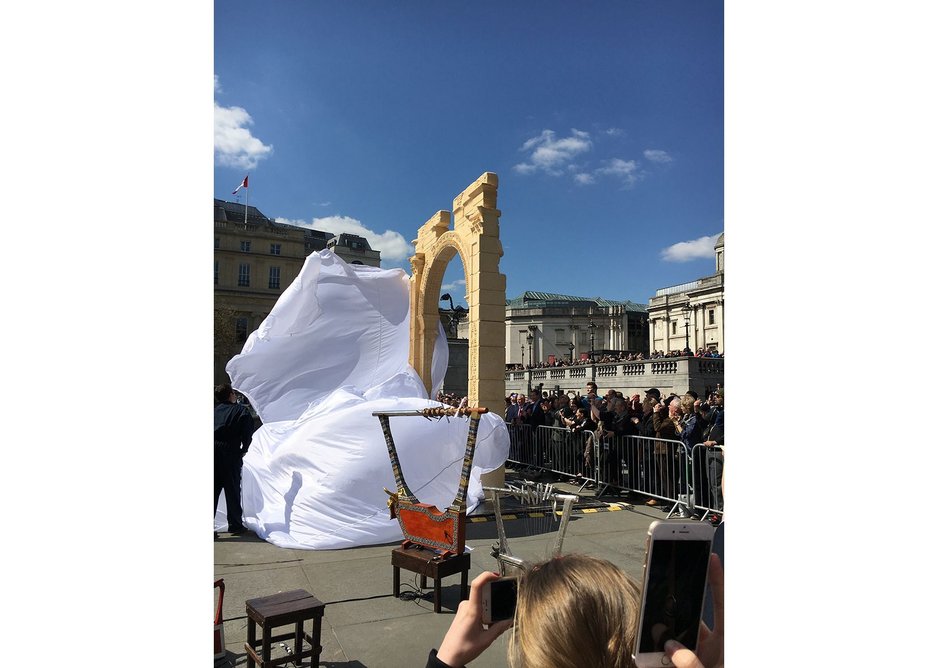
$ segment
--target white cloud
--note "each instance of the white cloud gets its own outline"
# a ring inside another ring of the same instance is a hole
[[[247,126],[253,124],[253,120],[246,110],[240,107],[223,107],[214,102],[214,144],[217,163],[229,167],[252,169],[257,166],[258,161],[269,156],[273,148],[252,135]],[[216,77],[216,91],[220,88]]]
[[[594,174],[612,176],[621,179],[625,185],[631,186],[643,177],[635,160],[626,161],[619,158],[615,158],[606,162],[606,166],[596,169]]]
[[[652,162],[659,163],[668,163],[672,161],[672,157],[664,150],[652,149],[646,149],[644,152],[644,157]]]
[[[624,130],[617,128],[611,128],[607,130],[606,129],[605,134],[616,137],[624,135]]]
[[[399,262],[410,257],[414,251],[413,247],[399,232],[388,230],[382,233],[378,233],[364,226],[359,220],[346,216],[329,216],[321,218],[313,218],[311,222],[281,218],[275,218],[276,222],[325,231],[337,235],[344,233],[354,234],[366,238],[372,249],[380,251],[382,263],[387,262]]]
[[[544,130],[541,134],[526,141],[519,150],[523,152],[530,152],[526,162],[519,163],[512,168],[517,172],[523,174],[528,174],[539,171],[555,176],[561,175],[570,162],[577,156],[589,151],[592,147],[589,133],[572,128],[570,136],[558,139],[555,132],[551,130]]]
[[[454,282],[447,284],[441,286],[441,292],[449,292],[454,290],[457,288],[464,288],[466,284],[466,280],[458,280]]]
[[[595,182],[595,178],[591,174],[587,173],[578,173],[574,175],[574,181],[578,184],[584,185],[591,184]]]
[[[672,245],[662,251],[661,256],[663,260],[671,262],[687,262],[693,260],[700,259],[713,258],[714,254],[714,246],[720,234],[701,237],[695,240],[680,242]]]

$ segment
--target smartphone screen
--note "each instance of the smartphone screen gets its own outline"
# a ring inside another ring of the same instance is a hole
[[[490,610],[491,621],[495,622],[507,619],[513,619],[517,601],[517,596],[518,578],[504,578],[506,579],[495,580],[490,583],[491,595],[491,605]]]
[[[658,539],[652,542],[652,550],[646,572],[646,596],[641,635],[639,639],[639,653],[663,652],[665,642],[672,638],[691,650],[695,651],[704,592],[706,584],[711,544],[710,540],[674,540]]]

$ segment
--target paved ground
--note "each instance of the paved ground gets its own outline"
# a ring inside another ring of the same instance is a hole
[[[216,661],[215,668],[247,665],[243,644],[246,639],[245,600],[294,589],[306,589],[326,604],[322,636],[321,666],[328,668],[410,668],[424,665],[429,649],[438,646],[451,621],[459,599],[459,576],[450,576],[443,581],[441,614],[433,614],[432,588],[419,592],[417,575],[401,570],[402,598],[393,598],[390,553],[399,543],[331,551],[290,550],[277,547],[250,533],[240,536],[221,534],[215,544],[215,578],[224,578],[226,588],[223,607],[224,628],[227,656]],[[571,516],[562,551],[589,554],[609,560],[636,578],[641,577],[645,535],[650,522],[667,516],[661,510],[644,506],[638,497],[632,507],[627,497],[592,498],[585,489],[582,502]],[[559,521],[549,514],[515,506],[524,511],[504,523],[512,554],[532,561],[548,557],[553,546]],[[498,570],[490,549],[497,540],[497,526],[490,514],[485,521],[472,521],[467,526],[467,545],[473,549],[470,581],[483,570]],[[471,665],[475,668],[505,667],[507,633]],[[277,646],[273,658],[286,655],[286,650]],[[576,488],[559,484],[558,491],[572,491]]]

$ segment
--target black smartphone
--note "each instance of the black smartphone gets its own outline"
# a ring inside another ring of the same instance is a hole
[[[490,625],[494,622],[513,618],[517,602],[518,578],[514,576],[510,576],[491,581],[484,584],[482,590],[482,624]]]
[[[647,668],[673,665],[664,653],[664,644],[672,638],[695,652],[707,579],[714,529],[708,522],[656,521],[650,526],[647,539],[640,620],[633,657],[638,668]]]

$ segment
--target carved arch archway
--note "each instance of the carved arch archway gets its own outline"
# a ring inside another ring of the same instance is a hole
[[[500,211],[496,208],[498,179],[496,173],[486,172],[454,199],[452,212],[440,210],[420,228],[414,241],[415,253],[410,259],[412,268],[410,363],[422,379],[428,392],[432,390],[431,372],[433,349],[438,330],[440,289],[446,268],[457,252],[461,257],[466,281],[466,301],[468,305],[469,353],[468,402],[472,405],[483,405],[499,413],[504,403],[505,389],[505,322],[506,280],[498,267],[503,252],[499,237],[499,223]]]

